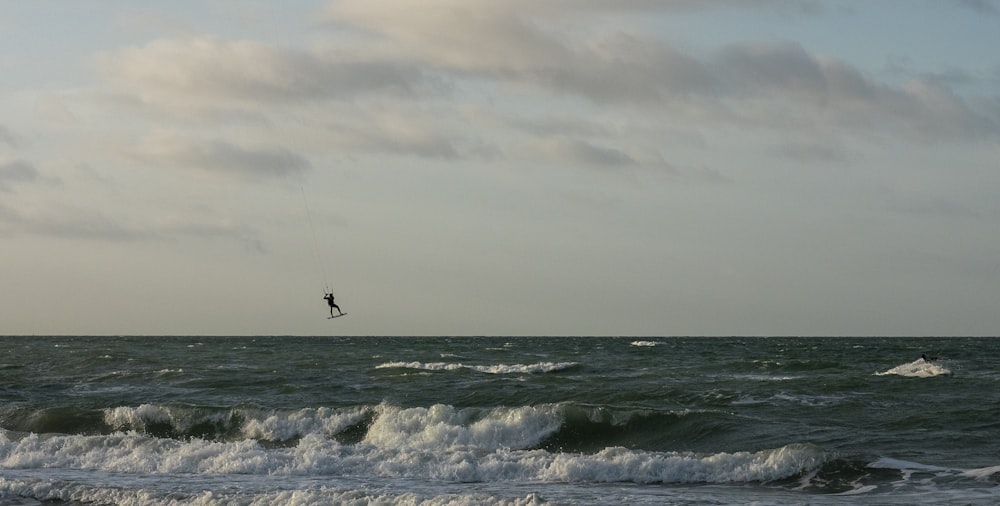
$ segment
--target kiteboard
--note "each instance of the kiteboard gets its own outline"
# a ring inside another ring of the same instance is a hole
[[[332,319],[341,317],[342,316],[346,316],[347,314],[348,313],[344,313],[340,314],[328,317],[328,319]]]

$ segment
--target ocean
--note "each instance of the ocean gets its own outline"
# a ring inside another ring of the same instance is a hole
[[[0,337],[0,504],[228,505],[411,504],[415,505],[738,504],[998,504],[1000,493],[1000,341],[991,338],[647,337],[50,337]]]

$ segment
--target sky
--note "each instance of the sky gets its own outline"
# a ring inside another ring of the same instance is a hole
[[[0,334],[225,335],[907,336],[999,335],[1000,323],[1000,0],[498,0],[76,1],[0,2]],[[347,317],[329,320],[324,290],[332,288]]]

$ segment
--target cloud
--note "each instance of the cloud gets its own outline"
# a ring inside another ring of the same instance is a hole
[[[1000,9],[995,5],[985,0],[954,0],[955,4],[962,8],[969,9],[979,14],[994,15],[1000,14]]]
[[[34,182],[40,180],[40,175],[36,168],[31,164],[23,160],[15,160],[1,163],[0,164],[0,192],[8,192],[12,191],[13,185]]]
[[[68,239],[78,239],[111,242],[170,241],[183,237],[188,237],[205,240],[232,240],[250,251],[265,252],[264,247],[255,230],[244,226],[231,224],[181,223],[147,222],[141,223],[128,223],[92,206],[81,207],[76,205],[56,203],[37,207],[33,210],[19,210],[0,202],[0,225],[4,225],[7,233],[14,232]]]
[[[279,48],[248,40],[225,40],[213,37],[195,37],[180,39],[159,39],[139,47],[131,47],[97,56],[98,66],[113,83],[151,101],[182,102],[283,102],[341,98],[378,93],[409,95],[426,85],[424,74],[416,66],[384,60],[363,60],[354,58],[348,51],[329,51],[323,52]]]
[[[774,149],[775,153],[791,160],[802,163],[824,163],[843,164],[851,161],[850,152],[840,143],[836,141],[824,140],[810,141],[800,140],[787,142]]]
[[[376,58],[392,54],[455,77],[469,77],[538,86],[554,92],[567,92],[598,100],[623,101],[643,101],[663,99],[669,91],[683,94],[705,84],[700,63],[666,46],[631,35],[616,33],[608,37],[583,40],[548,27],[565,14],[561,2],[489,2],[442,0],[403,5],[387,0],[339,2],[332,4],[326,13],[332,21],[358,27],[372,34],[376,40],[368,54]]]
[[[1000,134],[1000,123],[995,113],[975,111],[965,99],[944,86],[921,80],[913,80],[898,88],[874,81],[852,66],[842,61],[810,55],[799,44],[749,44],[728,46],[720,51],[713,62],[713,81],[718,99],[726,101],[730,110],[739,121],[780,130],[796,129],[816,125],[838,129],[846,135],[869,135],[872,131],[919,141],[926,141],[994,137]]]
[[[924,217],[934,217],[955,218],[967,220],[979,220],[983,218],[982,214],[965,203],[941,198],[927,198],[912,197],[907,201],[899,199],[888,203],[887,207],[892,211]]]
[[[811,53],[799,44],[747,42],[688,52],[626,20],[635,15],[721,7],[748,8],[745,2],[562,0],[427,0],[419,3],[384,0],[340,0],[325,8],[327,46],[308,49],[279,47],[260,42],[204,36],[163,39],[98,55],[97,64],[116,88],[117,104],[165,118],[185,117],[194,128],[216,123],[264,126],[306,133],[281,142],[298,150],[334,148],[348,152],[400,155],[443,160],[498,157],[505,152],[558,162],[610,167],[647,166],[651,158],[634,154],[660,150],[663,129],[694,126],[702,128],[730,127],[781,135],[810,132],[836,135],[840,140],[889,136],[918,142],[1000,138],[1000,107],[974,107],[975,98],[957,93],[945,81],[916,78],[901,86],[878,81],[845,61]],[[260,148],[223,141],[194,141],[154,132],[141,139],[133,154],[149,163],[199,168],[209,172],[258,178],[278,176],[310,167],[306,157],[284,147]],[[486,100],[518,106],[503,119],[489,118],[490,137],[478,135],[465,110]],[[788,0],[753,4],[783,12],[814,13],[816,3]],[[784,155],[833,160],[839,153],[793,146]],[[625,133],[646,130],[644,135],[632,137]]]
[[[55,123],[73,123],[77,122],[77,118],[60,97],[50,94],[43,94],[36,99],[34,110],[39,117],[48,121]]]
[[[9,230],[64,238],[121,241],[137,240],[148,237],[148,233],[126,227],[94,208],[83,208],[55,205],[57,206],[46,206],[42,213],[28,214],[19,211],[9,206],[0,206],[0,222],[8,225]]]
[[[698,8],[686,2],[602,2],[573,3],[573,16],[566,16],[567,3],[559,0],[497,2],[441,0],[402,4],[388,0],[349,0],[333,3],[327,11],[330,21],[363,29],[370,35],[368,57],[379,58],[391,54],[453,80],[472,79],[538,89],[559,97],[576,96],[602,106],[652,107],[678,118],[743,124],[781,130],[819,123],[864,135],[872,130],[919,139],[953,139],[965,136],[998,136],[998,117],[969,107],[965,99],[942,87],[918,80],[902,88],[878,82],[846,62],[811,54],[798,44],[733,44],[696,56],[682,52],[664,40],[621,25],[600,26],[598,13],[617,12]],[[809,3],[770,3],[805,7]]]
[[[633,157],[618,149],[602,147],[577,139],[562,139],[552,138],[529,143],[523,147],[522,152],[534,158],[540,158],[551,162],[576,165],[603,167],[612,167],[634,166],[639,164]]]
[[[308,169],[311,165],[307,159],[285,148],[247,148],[220,140],[209,141],[191,140],[176,135],[160,133],[148,136],[140,141],[139,145],[132,153],[136,158],[155,165],[181,166],[224,175],[234,175],[251,179],[282,177]]]
[[[442,0],[401,3],[387,0],[332,2],[326,12],[327,21],[355,27],[374,35],[374,44],[367,45],[372,54],[378,57],[394,54],[442,68],[489,74],[518,73],[546,68],[553,61],[560,61],[572,56],[564,45],[535,27],[522,12],[536,10],[521,2],[497,2]]]
[[[11,130],[7,128],[0,124],[0,144],[5,145],[11,148],[18,148],[20,145],[20,143],[15,135]]]
[[[471,151],[464,146],[472,141],[466,141],[464,136],[457,134],[450,135],[444,132],[442,123],[435,124],[433,120],[416,115],[406,116],[399,114],[369,112],[351,117],[351,121],[333,121],[328,125],[329,141],[341,149],[352,151],[413,155],[424,158],[455,159],[469,155]]]

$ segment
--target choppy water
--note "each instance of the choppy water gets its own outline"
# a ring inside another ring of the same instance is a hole
[[[900,504],[927,503],[996,504],[1000,498],[1000,341],[987,338],[491,338],[123,337],[0,337],[0,502],[30,504],[53,500],[89,504],[749,504]],[[919,358],[922,353],[943,358],[929,362]]]

